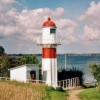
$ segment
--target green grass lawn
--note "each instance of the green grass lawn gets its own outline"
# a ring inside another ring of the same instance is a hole
[[[67,94],[66,92],[55,91],[53,88],[47,86],[42,84],[24,83],[19,82],[15,81],[0,81],[0,100],[66,100]]]
[[[86,89],[79,94],[80,99],[83,100],[100,100],[100,87],[95,87],[97,88],[90,88]]]

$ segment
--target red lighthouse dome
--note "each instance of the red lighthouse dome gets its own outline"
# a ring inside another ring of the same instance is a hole
[[[50,17],[49,16],[46,22],[45,20],[44,24],[43,22],[43,27],[56,27],[55,23],[53,21],[52,22]]]

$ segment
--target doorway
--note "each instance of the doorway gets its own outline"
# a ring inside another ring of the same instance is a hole
[[[31,72],[30,70],[30,76],[31,80],[36,80],[36,71],[32,70]]]

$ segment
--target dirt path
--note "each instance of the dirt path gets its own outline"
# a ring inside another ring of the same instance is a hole
[[[70,90],[69,92],[69,96],[67,100],[80,100],[78,96],[77,95],[82,91],[84,90],[81,89],[77,89],[79,90]]]

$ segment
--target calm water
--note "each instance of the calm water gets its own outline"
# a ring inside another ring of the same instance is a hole
[[[75,67],[83,71],[84,73],[84,78],[86,82],[89,82],[94,80],[94,79],[90,71],[89,70],[88,65],[92,63],[100,63],[100,56],[66,56],[66,68],[69,68],[67,69],[74,67]],[[63,55],[61,55],[57,57],[58,67],[58,69],[63,68],[64,70],[65,66],[65,56]],[[41,60],[41,56],[38,56],[38,59]]]

